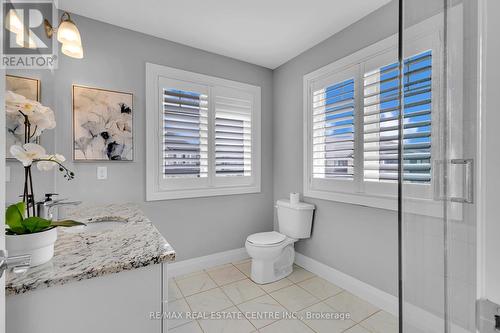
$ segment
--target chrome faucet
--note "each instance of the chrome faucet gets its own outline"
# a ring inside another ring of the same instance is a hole
[[[58,195],[53,193],[45,194],[45,200],[37,203],[37,215],[45,219],[53,220],[57,220],[59,214],[58,209],[62,206],[76,206],[82,203],[81,201],[65,201],[68,199],[61,199],[53,200],[51,196]]]
[[[56,202],[51,203],[47,205],[47,215],[46,219],[52,220],[56,220],[58,219],[59,211],[59,207],[64,206],[76,206],[81,204],[83,202],[79,201],[64,201],[65,199],[61,200],[59,200]],[[56,213],[53,209],[57,209]]]

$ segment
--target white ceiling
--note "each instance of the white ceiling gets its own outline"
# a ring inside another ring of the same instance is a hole
[[[273,69],[365,16],[391,0],[175,0],[141,0],[137,1],[125,0],[59,0],[59,7],[64,10],[126,28],[255,64]]]

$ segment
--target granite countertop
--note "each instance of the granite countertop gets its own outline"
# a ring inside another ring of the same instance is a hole
[[[6,281],[6,295],[15,295],[25,293],[33,290],[55,286],[105,275],[175,260],[175,251],[142,212],[139,208],[132,204],[114,204],[105,206],[77,208],[68,213],[68,218],[84,222],[88,224],[101,220],[127,221],[121,225],[112,229],[100,231],[82,231],[74,233],[67,232],[58,227],[58,238],[55,245],[55,254],[51,261],[45,264],[29,269],[27,273],[19,275],[9,272]]]

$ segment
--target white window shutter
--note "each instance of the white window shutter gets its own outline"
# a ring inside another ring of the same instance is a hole
[[[208,134],[208,96],[197,92],[188,91],[171,88],[163,89],[163,147],[163,178],[195,178],[199,177],[204,178],[208,176],[208,144],[207,140]]]
[[[395,182],[398,178],[398,156],[399,101],[399,70],[397,62],[363,74],[364,93],[363,106],[363,114],[364,180],[371,182]],[[431,179],[431,127],[432,61],[430,51],[406,59],[404,63],[404,175],[405,181],[429,183]]]
[[[217,87],[214,89],[215,121],[215,156],[214,160],[215,166],[215,173],[217,177],[223,177],[252,176],[252,118],[253,96],[247,93],[228,88]]]
[[[404,179],[410,182],[427,183],[431,183],[432,139],[432,109],[433,105],[432,100],[432,52],[428,51],[409,58],[405,60],[404,65],[404,164]]]
[[[354,176],[354,153],[355,129],[354,120],[355,116],[354,85],[354,79],[350,79],[343,81],[334,83],[312,92],[312,177],[323,179],[345,179],[352,180]]]

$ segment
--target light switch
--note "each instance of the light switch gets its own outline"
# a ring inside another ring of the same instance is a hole
[[[101,166],[102,167],[97,167],[97,179],[100,180],[106,180],[107,178],[107,167]]]
[[[11,170],[9,166],[6,166],[5,171],[5,180],[6,182],[10,182],[11,174]]]

